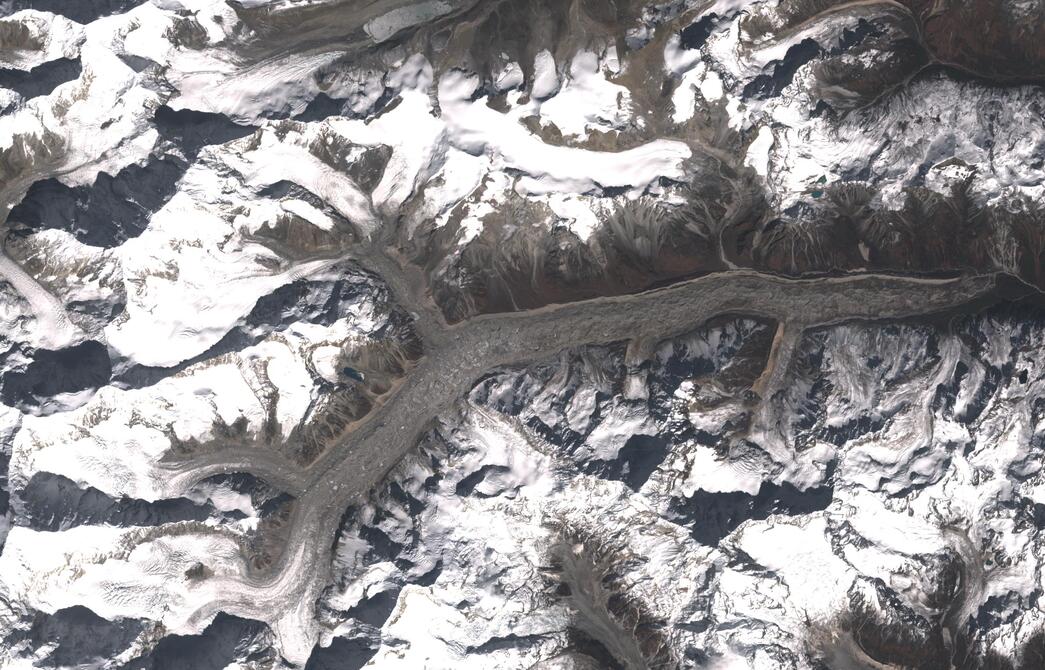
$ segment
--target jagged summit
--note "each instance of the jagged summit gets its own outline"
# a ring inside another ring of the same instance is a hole
[[[1045,612],[1040,608],[1045,492],[1041,463],[1045,284],[1045,56],[1040,3],[1011,0],[664,0],[0,0],[0,666],[120,668],[746,669],[1043,668]]]

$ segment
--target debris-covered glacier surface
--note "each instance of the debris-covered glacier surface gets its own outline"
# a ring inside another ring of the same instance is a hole
[[[0,0],[0,666],[15,668],[397,668],[1028,669],[1045,667],[1043,591],[1045,340],[1045,9],[1030,1],[643,0]]]

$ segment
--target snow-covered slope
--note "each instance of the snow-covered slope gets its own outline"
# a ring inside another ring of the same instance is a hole
[[[1009,0],[938,3],[909,0],[0,0],[0,663],[3,667],[194,668],[1038,668],[1045,653],[1041,564],[1045,493],[1040,461],[1045,323],[1036,298],[1045,286],[1045,55],[1036,3]],[[597,346],[581,337],[549,359],[542,336],[512,347],[521,332],[556,332],[554,304],[600,319],[636,303],[610,299],[717,273],[738,282],[735,295],[706,294],[723,308],[681,335],[668,314],[631,340]],[[821,308],[748,310],[750,285],[771,275],[813,283],[824,305],[867,316],[835,276],[881,274],[934,298],[955,290],[940,277],[1005,274],[988,294],[940,298],[953,311],[898,321],[814,320]]]
[[[970,658],[1037,658],[1042,613],[1030,603],[1040,586],[1038,498],[1041,469],[1034,407],[1043,381],[1031,367],[1043,338],[1041,316],[1005,311],[965,320],[951,330],[920,326],[844,326],[804,337],[787,374],[790,388],[773,411],[774,428],[757,434],[758,401],[747,394],[768,351],[767,326],[735,321],[665,345],[637,371],[624,364],[623,350],[586,350],[533,368],[497,372],[473,391],[458,413],[441,421],[413,460],[402,465],[368,503],[347,516],[337,551],[338,587],[324,602],[338,635],[374,644],[373,667],[416,667],[435,660],[439,667],[526,668],[569,657],[572,667],[704,667],[757,668],[866,667],[947,667],[952,640],[960,640]],[[786,444],[800,463],[778,463],[772,454]]]

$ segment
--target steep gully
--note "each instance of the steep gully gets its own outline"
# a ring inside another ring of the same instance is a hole
[[[763,317],[783,324],[775,366],[788,364],[788,352],[806,329],[849,321],[896,319],[943,313],[1004,294],[1007,283],[1001,275],[971,275],[943,280],[870,274],[795,280],[751,271],[732,271],[703,276],[641,293],[550,306],[526,312],[484,315],[447,327],[433,307],[420,297],[421,278],[404,272],[403,267],[375,244],[355,257],[364,268],[384,278],[397,301],[412,312],[425,355],[395,390],[345,439],[304,469],[276,454],[247,449],[221,450],[186,461],[168,463],[171,489],[187,488],[201,479],[218,473],[249,472],[297,497],[283,554],[268,574],[250,575],[222,586],[223,597],[198,610],[192,618],[202,624],[219,612],[264,620],[272,624],[289,661],[304,663],[315,641],[310,620],[315,601],[330,580],[330,568],[336,533],[345,509],[360,502],[415,445],[432,418],[457,403],[483,374],[494,368],[536,361],[571,347],[627,341],[659,342],[695,329],[712,318],[727,315]],[[770,395],[780,384],[783,371],[769,369],[760,384]]]

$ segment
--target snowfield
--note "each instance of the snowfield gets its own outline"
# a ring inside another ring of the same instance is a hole
[[[1033,4],[1009,0],[987,26],[1017,48],[1027,76],[1002,76],[1008,53],[1000,41],[980,73],[950,62],[929,24],[986,6],[977,0],[919,15],[918,3],[739,0],[590,3],[478,0],[147,0],[42,2],[0,1],[0,534],[0,667],[381,668],[678,668],[743,669],[1031,667],[1045,652],[1043,581],[1045,317],[1035,299],[1045,287],[1045,96],[1035,69]]]

